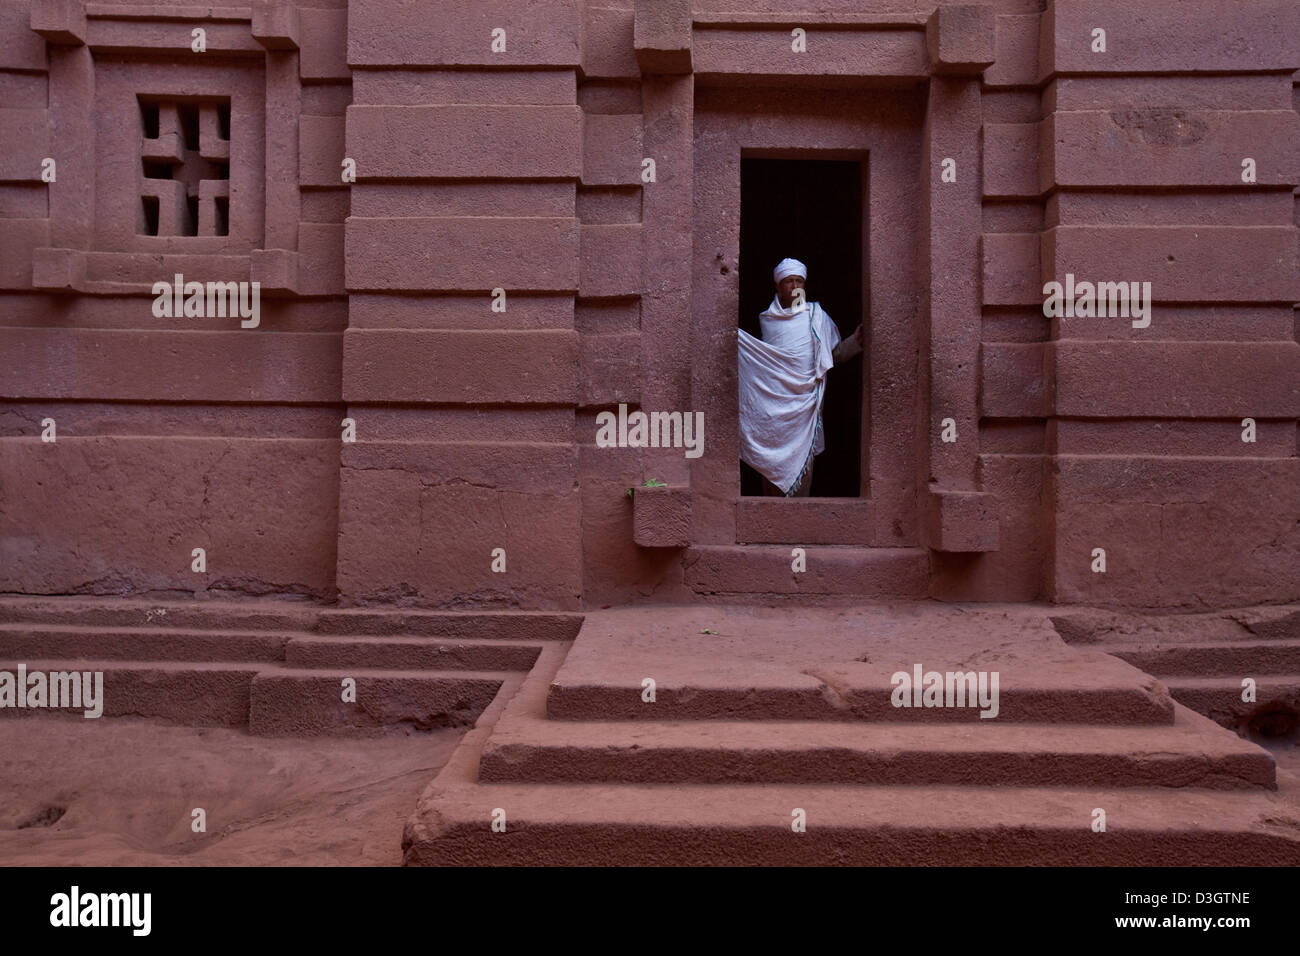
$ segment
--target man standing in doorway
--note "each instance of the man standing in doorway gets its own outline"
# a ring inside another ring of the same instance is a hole
[[[764,476],[764,495],[807,498],[811,489],[814,457],[825,449],[822,420],[825,375],[829,369],[862,353],[863,330],[860,324],[848,339],[842,339],[833,321],[817,303],[807,301],[803,292],[808,270],[802,262],[787,257],[774,270],[776,294],[770,306],[760,317],[762,340],[739,330],[739,410],[742,460]]]

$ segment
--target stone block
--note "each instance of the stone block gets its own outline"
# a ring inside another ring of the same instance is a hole
[[[50,43],[58,45],[79,46],[84,44],[86,39],[86,15],[83,0],[32,0],[30,18],[31,29],[43,37]]]
[[[639,224],[585,225],[581,227],[579,296],[585,298],[593,298],[640,294],[643,286],[642,269],[641,228]]]
[[[635,9],[634,46],[641,73],[649,74],[684,74],[692,72],[692,14],[690,0],[637,0]]]
[[[299,182],[301,186],[334,187],[344,187],[342,161],[345,156],[345,119],[340,116],[303,115],[298,119],[299,131]]]
[[[250,254],[250,280],[260,282],[260,292],[264,294],[297,294],[299,290],[299,258],[297,252],[281,249],[253,249]]]
[[[655,486],[648,487],[641,485],[633,487],[634,541],[642,547],[670,548],[687,547],[690,543],[691,511],[691,496],[689,487]]]
[[[999,550],[999,512],[996,496],[986,492],[963,492],[932,489],[929,494],[927,526],[930,547],[934,550],[945,552],[991,552]]]
[[[641,185],[642,137],[642,114],[586,114],[583,125],[583,158],[582,181],[585,185]]]
[[[1231,342],[1110,341],[1106,342],[1063,341],[1055,344],[1055,411],[1060,416],[1088,418],[1294,418],[1300,415],[1300,342],[1235,343]]]
[[[635,14],[633,10],[587,5],[584,12],[584,32],[582,48],[582,73],[587,78],[637,78],[640,72],[634,44],[634,26]]]
[[[289,50],[298,49],[299,45],[298,9],[296,5],[278,0],[258,0],[253,7],[251,31],[254,38],[268,50]]]
[[[404,0],[352,0],[348,5],[348,62],[354,66],[525,66],[529,68],[548,66],[576,67],[581,64],[582,4],[579,0],[550,0],[534,3],[520,3],[516,0],[478,0],[470,5],[460,0],[423,0],[417,4]]]
[[[1021,15],[1000,15],[996,17],[995,34],[995,62],[984,71],[982,80],[990,88],[1031,87],[1037,85],[1040,31],[1038,14]]]
[[[489,404],[574,404],[578,395],[578,335],[569,330],[487,331],[350,329],[344,335],[344,399],[350,402],[415,402]]]
[[[47,157],[54,158],[57,164],[60,158],[51,151],[49,134],[51,123],[50,112],[45,109],[22,109],[0,108],[0,141],[6,145],[0,152],[0,182],[41,182],[42,160]]]
[[[1199,110],[1168,106],[1164,107],[1056,112],[1045,117],[1045,142],[1052,152],[1043,158],[1044,187],[1149,187],[1186,186],[1255,188],[1241,181],[1243,158],[1254,159],[1257,185],[1293,185],[1300,182],[1300,118],[1294,110]]]
[[[357,164],[358,180],[380,179],[461,178],[577,178],[582,172],[582,110],[575,106],[483,105],[456,105],[426,106],[350,106],[347,112],[347,145]]]
[[[1043,77],[1054,73],[1228,73],[1296,69],[1295,37],[1300,36],[1300,6],[1290,0],[1260,0],[1227,8],[1218,0],[1146,0],[1140,4],[1127,0],[1055,0],[1044,18],[1044,48],[1040,66]],[[1093,31],[1098,28],[1106,30],[1106,52],[1093,52]]]
[[[117,594],[165,590],[332,596],[336,527],[335,508],[321,505],[338,499],[338,440],[284,440],[121,436],[77,437],[73,422],[61,420],[57,443],[17,438],[0,440],[0,589],[7,592]],[[194,547],[206,550],[206,572],[191,571]]]
[[[984,305],[1042,305],[1043,301],[1040,260],[1040,234],[1027,233],[986,233],[981,238],[983,280],[981,285]]]
[[[926,45],[932,67],[935,73],[977,75],[994,62],[996,57],[995,14],[993,7],[985,4],[939,4],[926,21]]]
[[[640,404],[642,370],[641,365],[641,338],[638,333],[607,335],[583,335],[580,340],[581,385],[580,404],[584,406],[604,406],[622,403]]]
[[[77,291],[82,288],[86,274],[86,258],[84,251],[72,249],[44,247],[33,250],[32,259],[32,284],[34,288],[52,291]]]
[[[1295,302],[1300,300],[1300,263],[1294,226],[1059,226],[1043,232],[1041,255],[1042,273],[1035,300],[1042,306],[1042,283],[1052,280],[1064,283],[1067,273],[1074,273],[1077,281],[1150,281],[1155,302]]]
[[[350,291],[385,291],[408,290],[489,292],[498,287],[514,291],[575,291],[578,286],[578,224],[576,219],[545,217],[485,217],[363,218],[353,215],[346,223],[346,282]]]
[[[1039,195],[1039,123],[1012,124],[986,123],[983,128],[984,145],[983,164],[983,195],[990,198],[1033,198]]]
[[[1051,412],[1046,351],[1048,347],[1043,343],[985,343],[980,349],[980,415],[985,418],[1038,418],[1047,416]]]

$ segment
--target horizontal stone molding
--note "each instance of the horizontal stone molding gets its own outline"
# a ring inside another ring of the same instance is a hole
[[[390,105],[421,106],[484,103],[502,106],[559,106],[576,104],[576,79],[573,69],[535,69],[469,70],[433,67],[407,67],[357,71],[352,79],[355,105]]]
[[[454,105],[418,106],[380,106],[352,105],[347,110],[346,152],[357,162],[357,180],[492,178],[578,178],[582,173],[582,110],[576,106]]]
[[[241,22],[222,22],[206,15],[209,8],[201,7],[202,14],[197,18],[153,19],[142,20],[126,17],[92,18],[87,22],[85,43],[95,52],[150,54],[160,53],[194,55],[192,31],[196,28],[204,29],[205,55],[218,54],[265,57],[267,51],[250,32],[249,17],[244,15]]]
[[[1198,227],[1170,226],[1061,226],[1042,233],[1042,284],[1052,280],[1064,283],[1067,273],[1075,273],[1075,281],[1150,282],[1154,302],[1300,302],[1300,263],[1294,226]],[[1038,301],[1044,299],[1040,283]]]
[[[489,292],[496,287],[510,291],[541,291],[572,292],[578,289],[579,225],[575,218],[443,217],[417,218],[363,218],[352,216],[346,224],[346,286],[351,291],[421,290],[434,291]]]
[[[580,42],[584,4],[576,0],[565,0],[523,5],[514,0],[478,0],[469,6],[459,0],[427,0],[415,4],[397,0],[351,0],[348,6],[348,61],[353,67],[402,66],[579,66],[582,60]],[[493,51],[493,30],[504,29],[504,48]]]
[[[333,333],[293,333],[237,328],[239,318],[230,319],[235,330],[227,332],[0,327],[0,350],[8,359],[0,365],[0,397],[12,399],[56,398],[131,401],[280,403],[324,403],[340,401],[340,335]],[[151,302],[141,299],[140,308],[148,312]]]
[[[736,503],[736,541],[741,544],[781,544],[788,543],[811,544],[870,544],[873,537],[873,512],[877,507],[868,499],[808,499],[776,497],[742,497]]]
[[[504,491],[566,494],[573,490],[578,472],[577,449],[571,444],[489,441],[477,442],[359,441],[342,445],[341,465],[344,469],[406,472],[418,476],[424,486],[463,482]]]
[[[1054,344],[1056,414],[1070,417],[1265,418],[1300,417],[1300,342],[1235,343],[1231,342],[1108,341],[1104,342],[1062,341]]]
[[[1252,482],[1275,493],[1300,488],[1300,459],[1237,459],[1213,457],[1156,457],[1064,454],[1056,456],[1055,473],[1058,487],[1067,490],[1072,501],[1081,504],[1099,504],[1111,502],[1164,504],[1187,503],[1213,504],[1226,501],[1230,492]]]
[[[743,29],[728,26],[704,27],[697,22],[692,41],[692,59],[695,76],[700,80],[736,77],[780,80],[792,77],[893,78],[921,78],[929,75],[930,64],[926,50],[925,32],[921,29],[819,29],[816,23],[806,23],[808,53],[792,52],[792,29],[800,26],[799,18],[791,14],[789,27],[771,28],[766,26]]]
[[[1054,112],[1044,119],[1042,190],[1059,187],[1133,186],[1207,186],[1253,188],[1242,181],[1243,159],[1253,158],[1257,186],[1289,186],[1300,182],[1300,116],[1293,110],[1216,111],[1163,107],[1151,108]],[[988,165],[997,168],[991,156]]]
[[[1289,0],[1259,0],[1227,7],[1219,0],[1145,0],[1141,4],[1126,0],[1053,0],[1045,14],[1040,69],[1041,78],[1064,73],[1238,73],[1297,69],[1300,64],[1295,38],[1300,35],[1300,6]],[[1106,29],[1106,52],[1092,52],[1093,29]]]
[[[415,403],[520,404],[576,404],[578,399],[579,355],[577,332],[562,330],[512,331],[486,331],[349,329],[344,336],[343,397],[350,403],[410,402]]]

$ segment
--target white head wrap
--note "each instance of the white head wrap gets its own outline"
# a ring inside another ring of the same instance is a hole
[[[791,258],[785,258],[775,267],[774,274],[774,281],[779,283],[784,278],[791,275],[797,275],[802,278],[807,279],[807,268],[801,261]]]

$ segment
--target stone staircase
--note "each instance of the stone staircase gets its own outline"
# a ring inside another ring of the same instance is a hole
[[[922,600],[928,595],[930,551],[922,548],[896,548],[830,544],[800,546],[807,569],[796,573],[792,568],[792,545],[741,544],[733,545],[693,546],[685,550],[683,561],[685,583],[701,601],[724,603],[799,603],[822,604],[842,602],[860,603],[885,600]]]
[[[1067,642],[1107,652],[1161,679],[1175,700],[1233,730],[1267,736],[1293,736],[1300,727],[1300,606],[1278,606],[1198,615],[1166,616],[1125,616],[1086,610],[1058,613],[1052,620]],[[1254,701],[1243,699],[1243,679],[1255,680]]]
[[[1162,684],[1112,656],[1063,643],[1042,610],[921,606],[857,609],[654,608],[590,612],[573,646],[548,645],[515,694],[498,696],[424,795],[403,836],[405,859],[411,865],[617,864],[1105,865],[1300,864],[1300,781],[1277,772],[1271,754],[1170,699]],[[999,718],[983,719],[974,708],[893,708],[888,675],[915,662],[939,670],[996,668],[1002,673]],[[1105,832],[1094,831],[1097,809],[1105,812]],[[646,678],[654,680],[654,702],[646,701]]]
[[[538,612],[369,611],[295,606],[279,602],[151,602],[117,599],[17,598],[0,600],[0,670],[14,671],[21,662],[31,671],[103,671],[105,716],[149,716],[189,725],[242,727],[255,734],[300,736],[378,733],[399,726],[419,728],[470,726],[502,688],[533,667],[544,645],[573,640],[581,615]],[[58,712],[5,707],[0,718]],[[345,677],[356,681],[356,702],[344,702],[342,688]]]

